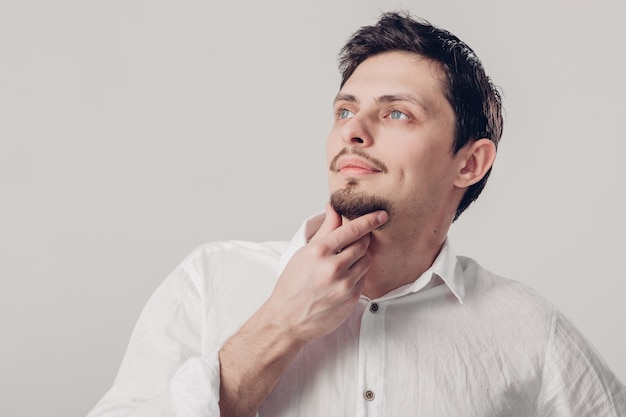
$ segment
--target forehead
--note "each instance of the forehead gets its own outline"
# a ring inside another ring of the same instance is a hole
[[[366,99],[368,95],[376,97],[383,95],[396,94],[411,94],[420,100],[425,107],[440,106],[448,102],[445,95],[446,85],[446,75],[440,64],[415,53],[396,51],[389,51],[368,58],[359,65],[341,88],[339,95],[352,95],[356,97]]]

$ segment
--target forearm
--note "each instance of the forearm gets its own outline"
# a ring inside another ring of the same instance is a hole
[[[237,333],[228,340],[219,352],[221,385],[220,384],[220,411],[222,417],[252,417],[262,405],[276,385],[285,370],[303,346],[305,342],[283,327],[265,318],[269,315],[261,309],[252,316]]]
[[[266,302],[223,347],[219,353],[220,369],[220,409],[222,417],[251,417],[263,404],[293,359],[306,343],[335,331],[352,312],[360,296],[369,264],[367,253],[371,232],[386,222],[387,214],[383,212],[370,213],[344,225],[339,215],[328,206],[325,220],[308,244],[296,252],[282,272],[270,297]]]

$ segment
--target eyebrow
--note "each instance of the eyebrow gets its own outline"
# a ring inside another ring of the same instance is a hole
[[[391,103],[401,101],[406,101],[411,103],[422,109],[425,112],[427,112],[428,108],[423,101],[418,99],[418,98],[411,94],[392,94],[390,95],[384,95],[377,98],[376,101],[378,103]]]
[[[418,98],[411,94],[390,94],[384,95],[375,99],[376,104],[386,103],[390,103],[402,101],[406,101],[411,103],[421,108],[424,112],[428,112],[428,106],[425,105],[423,101],[419,100]],[[349,94],[340,93],[334,98],[334,103],[341,101],[351,102],[359,104],[359,100],[353,95]]]
[[[337,103],[339,101],[344,101],[357,103],[359,102],[354,95],[339,93],[335,98],[333,102],[333,103]]]

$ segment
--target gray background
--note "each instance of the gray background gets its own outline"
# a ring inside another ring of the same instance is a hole
[[[374,22],[381,11],[404,7],[456,33],[473,47],[504,94],[506,113],[505,134],[490,184],[480,200],[454,225],[451,234],[457,253],[473,256],[492,271],[527,283],[547,297],[577,324],[622,380],[626,380],[626,346],[623,261],[626,248],[624,183],[625,47],[624,1],[457,1],[427,0],[411,2],[350,0],[234,2],[186,1],[88,1],[0,0],[0,22],[0,416],[84,416],[112,383],[134,323],[150,294],[186,254],[205,241],[229,239],[266,240],[289,239],[304,217],[322,209],[327,197],[324,143],[331,121],[331,101],[338,88],[335,53],[357,27]]]

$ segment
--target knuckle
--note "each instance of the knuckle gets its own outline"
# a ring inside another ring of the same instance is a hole
[[[309,247],[309,251],[313,254],[312,255],[319,258],[324,256],[325,254],[329,252],[330,249],[328,245],[325,241],[314,241],[316,242],[311,241],[307,246]]]
[[[319,268],[318,270],[323,278],[322,278],[324,282],[328,282],[334,280],[342,272],[342,268],[340,263],[335,259],[328,259],[319,263]]]
[[[370,215],[368,218],[368,222],[371,229],[373,229],[377,228],[380,224],[380,222],[378,214],[372,213],[370,213]]]
[[[336,253],[339,250],[343,249],[343,244],[340,238],[336,236],[329,237],[329,238],[327,242],[327,246],[328,252]]]
[[[354,285],[355,284],[348,280],[344,280],[341,284],[341,293],[345,294],[348,293],[352,292]]]
[[[353,241],[358,239],[364,234],[361,230],[358,226],[358,225],[351,223],[348,232]]]
[[[325,266],[325,271],[327,276],[330,277],[335,277],[339,274],[340,274],[342,269],[339,263],[335,261],[333,262],[328,262]]]

